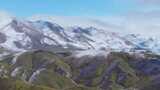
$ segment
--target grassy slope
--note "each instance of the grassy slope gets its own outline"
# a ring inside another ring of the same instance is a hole
[[[73,77],[76,77],[80,75],[80,69],[85,68],[92,63],[97,63],[96,58],[92,58],[93,60],[83,63],[79,67],[75,67],[74,63],[69,62],[65,62],[54,54],[49,52],[38,51],[34,52],[27,52],[18,57],[17,61],[14,65],[10,65],[10,60],[12,60],[14,56],[6,56],[3,61],[0,61],[0,67],[3,66],[8,72],[4,75],[8,76],[4,78],[0,78],[0,88],[4,88],[1,90],[100,90],[101,85],[101,81],[103,77],[105,72],[114,62],[118,62],[119,63],[117,67],[126,74],[126,79],[121,83],[123,84],[117,83],[118,76],[119,74],[115,68],[110,74],[109,78],[110,84],[109,88],[112,90],[124,90],[124,89],[128,90],[133,89],[140,88],[140,89],[144,87],[148,88],[147,85],[149,86],[153,86],[154,85],[150,85],[150,77],[146,76],[137,75],[136,71],[129,62],[131,61],[129,60],[135,60],[137,59],[133,56],[126,53],[111,53],[107,59],[102,61],[98,66],[95,71],[95,73],[89,77],[81,78],[83,77],[77,77],[81,80],[78,82],[73,82]],[[26,72],[28,76],[33,73],[36,68],[40,65],[45,64],[43,63],[47,63],[46,67],[45,65],[46,70],[42,71],[32,83],[35,85],[30,85],[23,82],[20,77],[22,76],[23,72]],[[11,71],[17,66],[22,66],[23,68],[22,72],[13,80],[14,79],[10,79],[9,80],[10,76]],[[67,74],[61,75],[53,70],[61,68],[64,72],[71,74],[67,78],[66,75]],[[86,81],[87,80],[92,80],[91,85],[90,87],[86,87],[85,83]],[[147,58],[151,58],[156,56],[155,55],[147,55]],[[158,57],[157,54],[156,57]]]

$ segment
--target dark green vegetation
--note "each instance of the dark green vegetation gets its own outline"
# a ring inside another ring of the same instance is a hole
[[[35,51],[30,51],[22,53],[5,55],[0,58],[0,89],[3,90],[159,90],[160,82],[160,56],[152,54],[144,53],[130,53],[116,52],[112,52],[106,56],[90,56],[76,57],[69,54],[61,55],[46,51],[37,50]]]
[[[17,80],[15,80],[7,78],[0,78],[0,89],[3,90],[57,90],[55,89],[43,86],[34,85],[30,85],[21,81]]]

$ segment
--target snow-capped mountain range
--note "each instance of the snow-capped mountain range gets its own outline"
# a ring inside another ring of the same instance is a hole
[[[74,24],[70,26],[65,26],[51,19],[44,18],[20,19],[14,17],[6,16],[0,18],[0,83],[5,79],[12,80],[6,82],[0,86],[7,85],[5,90],[9,90],[8,88],[8,84],[13,83],[13,87],[18,88],[13,90],[21,89],[21,85],[28,90],[32,90],[27,86],[31,84],[33,89],[33,85],[43,86],[48,88],[54,88],[54,90],[111,90],[112,88],[115,90],[128,90],[132,89],[139,90],[146,90],[146,88],[153,88],[153,86],[159,90],[160,80],[160,55],[158,55],[160,52],[160,46],[159,38],[151,37],[147,37],[142,35],[130,33],[126,34],[113,31],[111,27],[105,29],[99,28],[93,25],[83,26],[78,26]],[[26,82],[23,84],[20,82]]]
[[[76,26],[75,25],[68,27],[64,27],[63,25],[59,25],[57,22],[46,19],[46,20],[39,18],[34,19],[36,20],[31,19],[25,20],[21,20],[14,17],[3,17],[3,20],[0,19],[1,20],[0,27],[0,47],[6,48],[6,49],[14,51],[20,51],[36,49],[58,50],[60,49],[65,50],[94,50],[96,51],[111,50],[125,51],[140,50],[150,51],[158,53],[160,52],[160,43],[158,38],[146,37],[140,36],[142,35],[131,34],[125,35],[127,34],[121,34],[116,32],[112,32],[109,30],[105,29],[101,29],[91,26],[86,27]]]

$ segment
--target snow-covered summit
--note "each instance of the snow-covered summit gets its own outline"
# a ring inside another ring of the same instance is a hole
[[[9,18],[9,19],[5,17],[8,22],[5,25],[1,24],[0,37],[0,46],[14,51],[20,51],[36,49],[55,50],[87,50],[91,51],[96,50],[94,51],[100,50],[104,50],[108,51],[113,50],[124,51],[139,50],[143,50],[157,52],[159,53],[160,47],[159,48],[160,43],[159,43],[157,38],[152,38],[150,37],[146,38],[142,36],[133,34],[124,35],[119,33],[109,31],[108,29],[102,29],[94,27],[93,28],[94,24],[92,25],[87,25],[87,27],[79,26],[73,24],[73,25],[65,27],[61,23],[59,24],[56,20],[54,21],[53,17],[47,17],[42,19],[41,17],[31,18],[26,20],[21,20],[14,18]],[[65,20],[63,22],[69,22]],[[1,23],[3,23],[3,21],[0,22]]]

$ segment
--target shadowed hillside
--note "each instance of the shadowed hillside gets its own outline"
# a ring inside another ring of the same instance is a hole
[[[133,53],[113,52],[107,54],[108,55],[87,56],[79,57],[75,56],[69,52],[69,54],[61,55],[62,53],[55,53],[47,51],[39,50],[29,51],[21,53],[4,55],[0,61],[0,78],[1,76],[0,83],[0,87],[4,88],[4,90],[32,90],[32,88],[40,90],[50,90],[50,88],[54,90],[133,90],[131,89],[138,90],[149,90],[154,87],[154,90],[158,90],[159,85],[160,63],[160,56],[150,53]],[[17,87],[23,88],[25,89],[17,89]],[[8,87],[15,87],[16,89],[10,88]]]

